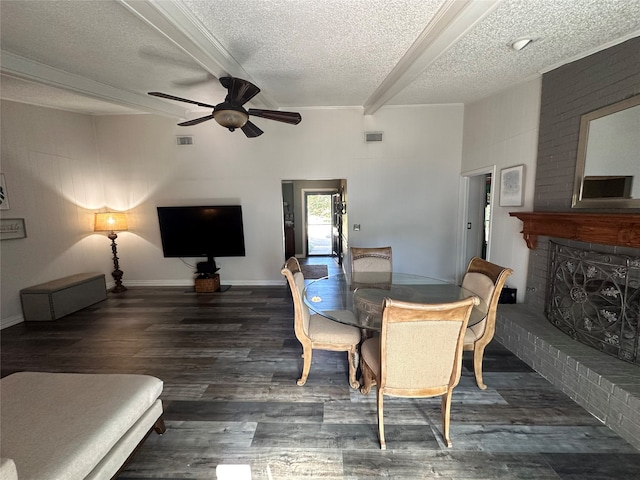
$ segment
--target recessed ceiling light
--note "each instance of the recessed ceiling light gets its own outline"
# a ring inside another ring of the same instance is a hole
[[[517,39],[516,39],[508,43],[508,46],[517,51],[519,51],[523,49],[531,43],[535,41],[536,39],[529,37],[522,37]]]

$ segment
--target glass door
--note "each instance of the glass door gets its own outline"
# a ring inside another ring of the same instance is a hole
[[[306,225],[307,227],[307,255],[311,256],[316,255],[332,255],[332,207],[333,199],[331,193],[314,193],[310,192],[305,194]]]

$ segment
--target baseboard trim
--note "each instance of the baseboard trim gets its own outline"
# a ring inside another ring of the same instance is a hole
[[[0,330],[16,325],[20,323],[24,322],[24,317],[21,315],[15,315],[13,316],[0,319]]]

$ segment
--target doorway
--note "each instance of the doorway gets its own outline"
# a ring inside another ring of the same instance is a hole
[[[331,179],[329,180],[282,180],[283,220],[283,243],[285,258],[295,256],[300,259],[311,255],[318,260],[320,256],[334,257],[341,264],[343,252],[347,243],[347,233],[343,225],[346,221],[346,195],[347,183],[346,179]]]
[[[464,205],[462,245],[461,268],[465,269],[470,259],[475,256],[489,260],[492,222],[492,189],[495,176],[495,166],[463,174],[465,191],[463,193],[466,199]]]
[[[333,193],[311,192],[306,191],[305,194],[305,208],[307,248],[307,256],[332,255],[332,233],[333,201]]]

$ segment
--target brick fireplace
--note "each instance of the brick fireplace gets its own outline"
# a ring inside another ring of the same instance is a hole
[[[638,339],[619,342],[617,346],[606,341],[617,334],[619,339],[631,331],[637,338],[639,315],[640,249],[633,242],[624,246],[591,243],[590,231],[597,232],[602,242],[603,229],[587,227],[584,222],[595,214],[538,212],[518,212],[512,214],[523,219],[523,236],[531,248],[526,299],[525,305],[499,305],[496,339],[574,400],[640,450],[640,367],[635,363],[617,358],[621,356],[638,357]],[[600,309],[611,312],[601,315],[600,339],[595,340],[591,334],[596,330],[581,310],[584,295],[591,293],[598,297],[598,303],[610,296],[616,298],[614,290],[625,291],[625,298],[617,297],[618,311],[600,304]],[[640,214],[625,214],[625,221],[613,214],[596,214],[609,231],[608,236],[618,238],[621,229],[640,241]],[[558,275],[562,277],[560,292],[553,292],[551,278]],[[553,308],[546,309],[548,302],[555,302],[558,307],[555,312],[562,321],[555,319]],[[610,313],[617,313],[617,321],[609,322]],[[577,323],[583,328],[581,333],[575,332]],[[619,333],[612,333],[615,326],[619,327]],[[625,232],[622,238],[629,238]]]
[[[571,209],[581,115],[615,103],[640,93],[640,36],[543,74],[533,212],[513,212],[522,222],[524,240],[530,248],[524,304],[499,306],[496,338],[578,403],[640,450],[640,367],[578,342],[550,322],[546,316],[551,253],[556,246],[607,255],[640,257],[640,209],[579,210]],[[602,236],[604,226],[605,241]]]
[[[532,270],[530,279],[536,278],[537,283],[528,284],[528,304],[540,309],[549,321],[566,334],[585,344],[623,360],[640,365],[640,214],[603,214],[572,212],[512,212],[511,216],[519,218],[523,223],[522,234],[529,248],[536,252],[538,245],[543,246],[544,255],[531,255],[538,263]]]

